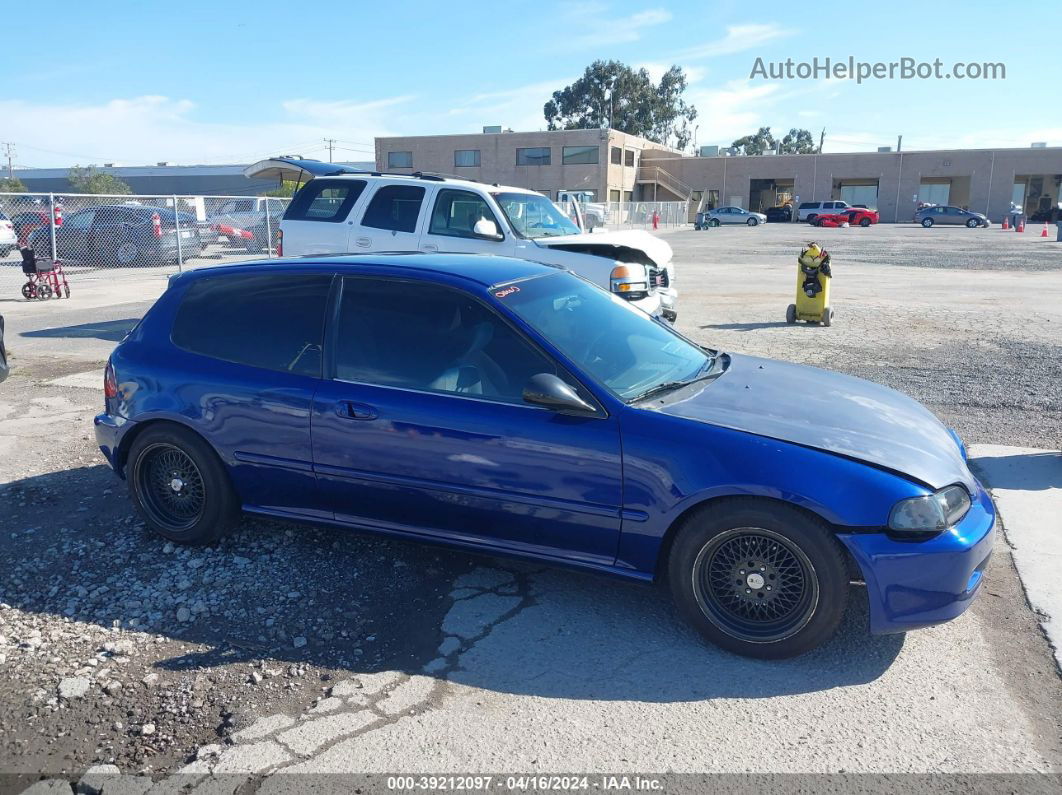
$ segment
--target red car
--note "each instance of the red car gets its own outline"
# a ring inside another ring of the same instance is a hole
[[[866,227],[879,222],[879,215],[877,211],[864,208],[851,208],[838,213],[818,215],[812,222],[815,226],[824,227],[839,227],[845,223]]]

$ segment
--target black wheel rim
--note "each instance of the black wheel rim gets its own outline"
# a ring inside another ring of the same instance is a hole
[[[194,462],[185,452],[176,446],[160,443],[147,448],[138,459],[136,477],[136,483],[143,507],[154,522],[170,530],[186,530],[195,525],[201,516],[205,506],[206,494],[202,476]]]
[[[818,578],[809,558],[797,545],[776,532],[761,528],[736,528],[720,534],[703,547],[696,559],[693,570],[694,592],[702,612],[719,629],[736,639],[756,643],[772,643],[791,637],[805,627],[816,610],[819,598]]]

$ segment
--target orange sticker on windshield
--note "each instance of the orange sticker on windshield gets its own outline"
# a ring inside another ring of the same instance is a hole
[[[502,299],[507,297],[512,294],[520,291],[520,287],[513,285],[496,291],[494,294],[496,298]]]

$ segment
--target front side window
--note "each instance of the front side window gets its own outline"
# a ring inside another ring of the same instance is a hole
[[[480,150],[455,150],[454,157],[454,163],[455,167],[478,167],[481,165],[480,158]]]
[[[353,204],[365,189],[367,183],[363,180],[319,180],[315,179],[302,188],[293,199],[284,214],[285,220],[300,220],[330,222],[340,222],[346,219]]]
[[[387,153],[388,168],[411,168],[413,164],[413,156],[411,151],[393,151]]]
[[[96,210],[90,209],[75,213],[66,218],[63,225],[66,230],[81,230],[90,228],[93,222]]]
[[[569,273],[556,273],[519,282],[519,290],[507,294],[501,301],[561,351],[573,362],[622,399],[630,400],[660,385],[694,378],[711,364],[712,359],[707,353],[665,327],[625,301]]]
[[[430,234],[469,238],[474,237],[474,226],[480,220],[490,220],[498,227],[498,221],[484,199],[475,193],[461,190],[445,189],[439,191],[432,213],[429,229]]]
[[[415,231],[425,191],[423,187],[407,185],[385,185],[377,190],[365,212],[362,222],[363,226],[410,233]]]
[[[549,147],[537,147],[535,148],[517,148],[516,153],[516,164],[522,166],[542,166],[551,164],[551,151]]]
[[[460,394],[513,403],[523,403],[523,389],[532,375],[545,372],[560,375],[556,366],[489,308],[461,291],[422,282],[351,277],[344,280],[337,330],[335,360],[337,380],[447,394]]]
[[[187,291],[177,312],[171,336],[173,343],[179,348],[208,357],[264,369],[317,377],[321,375],[323,325],[332,277],[328,275],[247,275],[206,278],[197,281]]]
[[[573,164],[597,164],[599,161],[599,147],[595,146],[565,146],[562,150],[562,163],[566,165]]]
[[[498,203],[509,222],[518,235],[527,238],[549,237],[580,234],[580,230],[547,198],[538,194],[510,193],[496,193],[492,195]]]

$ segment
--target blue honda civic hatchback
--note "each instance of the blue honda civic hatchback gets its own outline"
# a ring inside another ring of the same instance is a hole
[[[172,542],[208,544],[235,524],[242,513],[346,527],[567,565],[641,581],[666,582],[679,609],[707,639],[733,652],[766,659],[798,655],[827,641],[842,620],[851,583],[862,580],[868,591],[871,632],[899,632],[950,620],[971,604],[992,549],[995,519],[992,501],[967,468],[962,441],[920,404],[885,387],[828,371],[702,348],[666,325],[568,271],[524,261],[472,255],[411,254],[276,261],[197,270],[178,277],[112,355],[105,372],[105,411],[94,420],[99,445],[149,527]]]

